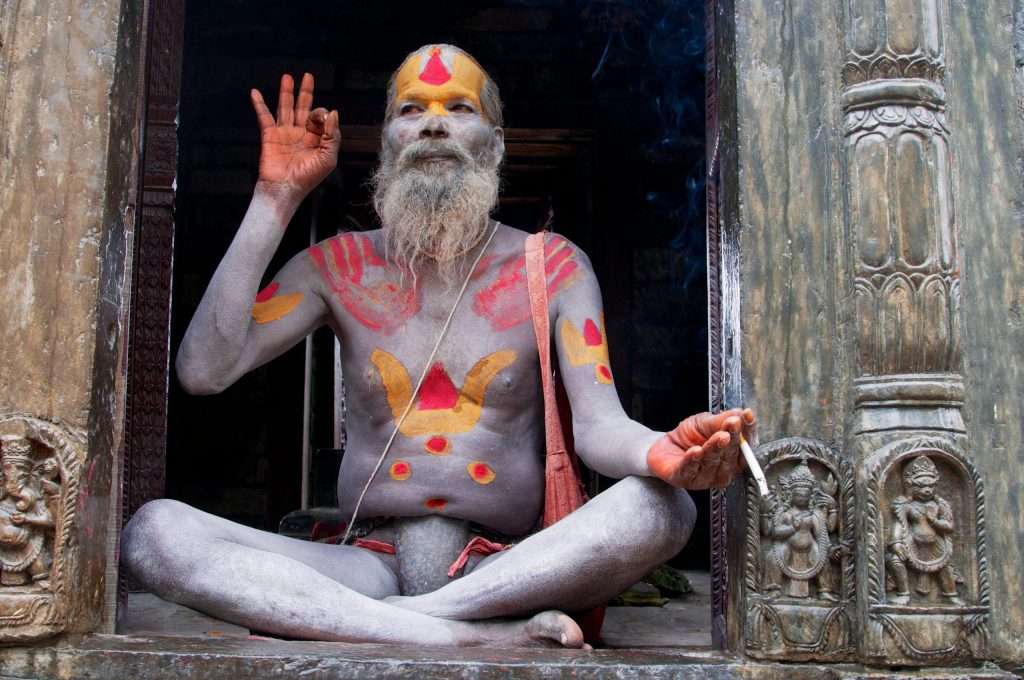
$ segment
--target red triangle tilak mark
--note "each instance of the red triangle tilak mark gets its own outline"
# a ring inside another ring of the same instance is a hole
[[[424,82],[431,85],[440,85],[445,83],[451,79],[451,75],[445,66],[440,56],[440,50],[435,49],[432,53],[426,67],[420,75],[419,79]]]

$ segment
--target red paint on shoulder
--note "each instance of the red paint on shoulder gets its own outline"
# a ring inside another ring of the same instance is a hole
[[[426,501],[425,504],[426,507],[432,510],[440,510],[445,508],[448,502],[446,499],[440,498],[431,498]]]
[[[272,298],[280,287],[280,284],[276,282],[272,282],[256,295],[255,300],[258,303],[265,302]]]
[[[364,327],[387,334],[392,333],[419,311],[418,291],[401,287],[397,282],[398,274],[387,269],[385,261],[377,254],[370,238],[363,234],[346,233],[311,247],[307,251],[320,272],[322,277],[348,312]],[[364,285],[363,279],[366,268],[378,269],[377,282]],[[330,254],[331,265],[327,260],[326,253]]]
[[[475,269],[471,274],[471,279],[476,279],[483,275],[498,257],[497,255],[492,254],[483,256]]]
[[[418,406],[419,410],[449,409],[454,407],[458,400],[459,392],[444,367],[442,362],[437,362],[430,369],[421,387]]]
[[[385,264],[383,259],[377,254],[369,237],[362,235],[361,240],[362,244],[363,256],[367,264],[371,266],[382,266]]]
[[[495,280],[476,294],[473,308],[475,313],[489,320],[493,329],[499,331],[506,330],[526,321],[530,318],[529,298],[525,267],[525,256],[521,256],[502,265]],[[549,300],[571,283],[581,271],[575,257],[575,248],[562,236],[553,236],[545,244],[545,272],[547,276],[547,289]]]
[[[431,85],[440,85],[445,83],[451,79],[451,74],[445,66],[440,55],[440,49],[433,50],[430,58],[419,79],[424,82]]]
[[[585,343],[589,346],[599,346],[603,343],[602,334],[592,319],[589,318],[585,320],[583,332]]]

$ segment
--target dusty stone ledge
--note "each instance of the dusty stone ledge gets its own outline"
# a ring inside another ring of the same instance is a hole
[[[480,680],[511,677],[533,679],[572,678],[576,680],[603,678],[743,679],[754,680],[781,678],[788,680],[844,679],[894,677],[910,679],[950,677],[1001,680],[1015,676],[995,669],[967,669],[946,673],[935,670],[894,674],[851,666],[798,665],[747,662],[707,649],[643,649],[584,652],[563,650],[417,649],[380,645],[254,640],[94,635],[65,638],[55,643],[0,648],[0,679],[145,678],[152,680],[187,678],[194,680],[253,677],[258,678],[352,679],[361,678],[469,678]]]

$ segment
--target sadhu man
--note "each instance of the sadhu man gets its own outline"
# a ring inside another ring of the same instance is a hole
[[[242,526],[171,500],[156,500],[141,508],[123,531],[122,559],[141,583],[160,596],[259,631],[299,638],[432,645],[585,645],[580,628],[568,614],[604,603],[684,547],[695,521],[695,506],[685,490],[725,486],[741,468],[738,439],[755,421],[750,410],[691,416],[670,433],[655,432],[625,416],[613,386],[598,283],[586,255],[566,239],[548,234],[542,247],[549,322],[560,374],[571,404],[575,448],[588,467],[620,481],[560,521],[538,531],[545,490],[545,422],[538,356],[524,263],[526,233],[492,220],[504,150],[501,105],[496,84],[469,54],[451,45],[428,45],[409,55],[390,80],[374,198],[382,229],[336,236],[294,256],[261,292],[256,290],[288,224],[304,197],[335,168],[341,142],[338,112],[313,107],[314,78],[304,74],[296,97],[291,76],[282,77],[275,116],[255,89],[250,94],[262,136],[259,174],[251,204],[186,333],[176,360],[177,377],[191,394],[215,394],[327,323],[339,337],[348,398],[347,447],[338,479],[339,505],[346,516],[356,515],[346,545],[300,541]]]

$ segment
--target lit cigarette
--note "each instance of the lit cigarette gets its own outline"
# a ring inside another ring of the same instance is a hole
[[[740,438],[740,446],[748,468],[755,479],[757,483],[761,496],[765,497],[769,495],[769,490],[766,478],[763,471],[758,463],[755,455],[753,451],[743,435],[741,433]]]

